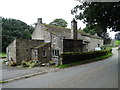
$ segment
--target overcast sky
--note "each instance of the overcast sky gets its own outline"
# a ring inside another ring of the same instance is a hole
[[[71,15],[71,8],[72,10],[75,6],[79,4],[79,2],[74,0],[0,0],[1,5],[0,6],[0,14],[1,14],[0,16],[7,18],[11,18],[18,19],[30,25],[31,24],[33,24],[37,22],[37,18],[42,18],[43,22],[44,23],[48,24],[53,21],[53,20],[57,18],[61,18],[67,21],[68,23],[68,28],[72,27],[71,26],[71,21],[74,17],[75,16]],[[86,25],[81,22],[82,21],[77,21],[78,23],[78,28],[80,28],[81,26],[82,30],[85,26]],[[114,36],[114,33],[111,33],[113,34],[109,34],[112,36]]]
[[[47,23],[48,24],[52,21],[57,18],[61,18],[65,19],[68,23],[68,27],[70,28],[71,24],[70,24],[72,19],[75,17],[72,15],[71,14],[71,9],[75,7],[75,6],[80,3],[79,2],[74,0],[0,0],[1,2],[0,9],[1,7],[0,13],[1,11],[1,16],[5,17],[6,18],[11,18],[18,19],[22,21],[27,23],[28,24],[32,24],[36,22],[37,22],[37,18],[41,18],[43,19],[43,23]],[[79,20],[78,22],[78,27],[80,27],[84,28],[85,26],[82,22],[81,24]]]

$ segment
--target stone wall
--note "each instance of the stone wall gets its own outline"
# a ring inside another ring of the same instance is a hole
[[[42,30],[44,26],[42,25],[37,25],[33,33],[32,34],[32,39],[41,40],[45,39],[43,38],[44,36],[44,30]]]
[[[94,48],[98,46],[99,43],[101,48],[102,45],[103,47],[103,40],[102,39],[90,38],[90,44],[89,42],[88,47],[89,51],[92,51],[96,49]]]
[[[6,48],[7,60],[11,60],[12,58],[16,63],[16,40],[15,40]]]
[[[38,24],[35,29],[33,33],[32,34],[32,39],[35,40],[43,40],[47,42],[50,42],[51,37],[50,39],[50,33],[46,31],[48,30],[45,30],[48,28],[45,28],[45,26],[41,24]]]
[[[44,40],[46,42],[51,42],[51,47],[52,49],[56,49],[60,51],[61,54],[63,52],[62,45],[63,47],[62,42],[62,37],[56,36],[58,35],[53,34],[48,31],[47,30],[47,29],[44,25],[40,24],[39,23],[36,27],[36,28],[32,35],[32,39],[35,40]]]
[[[40,44],[41,43],[45,41],[41,40],[29,40],[21,39],[17,39],[16,42],[16,47],[17,45],[16,50],[16,59],[18,64],[20,64],[22,60],[31,60],[32,57],[30,56],[32,56],[31,49],[33,47]]]
[[[51,47],[52,49],[56,49],[59,50],[60,53],[64,52],[63,51],[63,38],[60,37],[52,34],[51,37]]]
[[[40,48],[38,48],[38,60],[43,63],[46,63],[50,61],[51,59],[50,44],[51,45],[49,42],[48,44],[47,44],[44,46]],[[43,55],[44,51],[46,55],[45,56]]]

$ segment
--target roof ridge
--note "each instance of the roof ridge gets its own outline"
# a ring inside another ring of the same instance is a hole
[[[42,24],[45,25],[55,27],[67,29],[71,29],[69,28],[58,26],[47,24]]]
[[[63,29],[62,32],[63,30],[68,31],[66,30],[70,30],[72,29],[68,28],[57,26],[46,24],[42,24],[44,25],[46,29],[45,30],[53,34],[58,35],[52,31],[49,31],[48,28],[50,27],[54,28]],[[99,38],[100,40],[101,37],[89,34],[82,30],[77,30],[78,34],[82,34],[80,35],[85,36],[95,38]]]

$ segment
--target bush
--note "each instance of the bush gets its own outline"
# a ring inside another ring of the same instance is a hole
[[[64,68],[71,67],[72,66],[79,65],[87,63],[95,62],[96,61],[105,59],[113,55],[112,52],[106,55],[95,58],[81,61],[75,62],[74,62],[67,64],[55,66],[53,67]]]
[[[23,60],[21,64],[22,66],[27,67],[33,67],[41,65],[39,64],[41,63],[37,60],[33,60],[29,61],[27,60]]]
[[[9,66],[16,66],[16,63],[14,61],[10,61],[9,64]]]
[[[66,64],[74,62],[82,61],[94,58],[106,55],[112,51],[112,49],[106,49],[104,50],[95,51],[85,52],[65,52],[62,54],[61,55],[62,60],[62,64]]]

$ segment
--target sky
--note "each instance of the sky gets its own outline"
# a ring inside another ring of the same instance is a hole
[[[71,28],[71,21],[72,21],[74,17],[75,16],[71,14],[71,9],[73,9],[77,4],[78,6],[79,2],[75,0],[0,0],[1,3],[0,8],[0,16],[1,16],[5,18],[12,18],[20,20],[30,25],[35,23],[37,22],[37,18],[42,18],[43,22],[44,23],[48,24],[53,21],[53,20],[57,18],[61,18],[67,21],[68,23],[68,28]],[[78,24],[78,28],[80,28],[81,26],[82,29],[85,28],[86,25],[81,22],[83,21],[77,20]],[[115,33],[110,33],[110,35],[113,39],[114,34]]]
[[[67,21],[68,23],[68,28],[72,27],[71,26],[71,22],[74,17],[75,16],[71,14],[71,9],[73,9],[77,4],[78,6],[79,2],[74,0],[1,0],[1,6],[0,4],[1,11],[0,9],[1,15],[1,16],[7,18],[11,18],[18,19],[28,24],[32,24],[36,22],[37,22],[37,18],[42,18],[43,22],[43,23],[47,23],[48,24],[53,21],[53,20],[57,18],[61,18]],[[79,27],[84,28],[85,26],[82,22],[78,21],[78,29]]]

